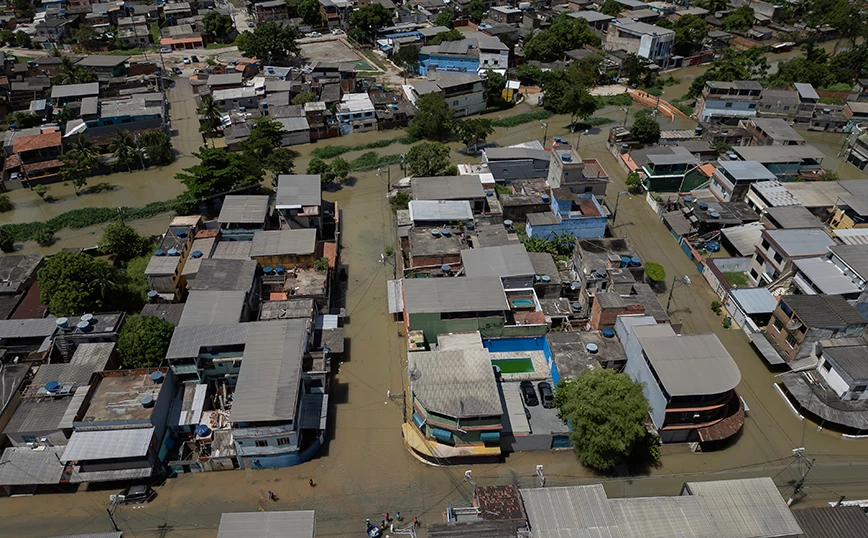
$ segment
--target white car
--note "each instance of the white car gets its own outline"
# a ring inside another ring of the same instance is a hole
[[[160,48],[160,53],[171,53],[172,51],[173,50],[169,47],[165,47],[165,46]]]
[[[309,37],[314,38],[322,37],[322,34],[318,32],[311,32],[309,35]]]
[[[183,63],[186,64],[190,64],[191,62],[189,57],[185,56],[183,58]]]
[[[345,33],[342,29],[336,28],[334,29],[332,29],[331,32],[334,35],[341,35]]]

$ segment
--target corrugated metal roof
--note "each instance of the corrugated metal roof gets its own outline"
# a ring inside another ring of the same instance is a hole
[[[724,169],[734,180],[775,180],[777,177],[758,161],[734,161],[722,160],[717,163],[717,166]]]
[[[486,277],[491,276],[502,277],[534,275],[534,269],[526,249],[522,243],[517,244],[473,249],[465,249],[461,251],[461,257],[467,277]]]
[[[7,338],[26,338],[47,337],[53,335],[57,328],[55,318],[44,318],[40,319],[22,319],[0,320],[0,339]]]
[[[145,270],[145,275],[150,276],[164,276],[173,275],[177,268],[181,260],[181,256],[171,256],[164,255],[160,256],[153,256],[151,257]]]
[[[690,496],[672,496],[670,497],[649,497],[608,500],[609,504],[624,536],[647,538],[723,538],[714,524],[703,510],[697,499]]]
[[[250,257],[289,255],[305,255],[315,253],[317,229],[294,229],[292,230],[279,230],[259,231],[254,234],[250,249]]]
[[[413,198],[417,200],[454,200],[477,199],[485,197],[481,182],[478,175],[460,176],[416,177],[411,179],[411,187]]]
[[[308,323],[302,319],[291,319],[250,323],[246,343],[230,416],[232,422],[290,421],[295,419],[303,355],[307,337]]]
[[[756,222],[743,225],[721,229],[721,231],[724,236],[730,243],[738,254],[742,256],[752,256],[755,252],[755,248],[761,241],[762,232],[766,229],[760,222]]]
[[[214,347],[245,344],[250,323],[233,323],[222,325],[200,325],[176,327],[166,355],[167,360],[193,358],[198,356],[203,347]]]
[[[255,224],[264,223],[268,211],[269,197],[264,195],[227,195],[224,200],[220,213],[217,220],[221,223],[232,223]]]
[[[232,513],[222,513],[217,538],[249,538],[253,536],[260,538],[313,538],[315,533],[315,511],[284,511],[262,512]]]
[[[420,313],[478,312],[497,311],[504,311],[509,309],[500,278],[496,277],[459,277],[455,278],[430,278],[404,279],[404,302],[407,314]]]
[[[201,259],[196,278],[189,283],[189,289],[194,290],[246,291],[251,289],[256,273],[258,265],[254,260],[226,259],[212,259]]]
[[[402,312],[404,307],[403,298],[403,280],[391,280],[387,281],[387,288],[388,310],[390,314],[394,314]]]
[[[827,257],[818,257],[816,258],[810,258],[796,259],[793,263],[802,274],[809,279],[812,285],[816,287],[819,292],[825,294],[841,294],[858,293],[862,290],[833,263]]]
[[[409,202],[409,212],[411,221],[416,222],[440,222],[463,221],[473,220],[473,213],[469,201],[463,200],[413,200]]]
[[[823,353],[831,358],[833,362],[837,365],[849,376],[854,380],[860,381],[868,378],[868,346],[862,345],[823,347]]]
[[[849,325],[859,325],[868,324],[868,320],[862,317],[855,308],[850,305],[841,295],[787,295],[781,299],[799,318],[807,327],[845,327]]]
[[[305,206],[317,206],[321,205],[321,175],[280,175],[278,178],[278,185],[276,191],[276,207],[280,209],[299,208]]]
[[[0,460],[0,485],[8,486],[46,484],[58,484],[63,473],[64,465],[58,461],[58,457],[64,452],[66,446],[53,446],[51,447],[42,447],[38,450],[25,447],[10,447],[5,449]]]
[[[686,396],[724,393],[736,387],[741,379],[740,370],[715,334],[682,335],[678,337],[668,324],[634,327],[633,330],[654,370],[667,393],[672,396]]]
[[[868,278],[868,246],[862,245],[837,245],[829,248],[831,252],[855,272],[863,278]]]
[[[240,322],[246,299],[246,291],[194,290],[189,293],[184,310],[178,323],[178,327],[198,325],[224,325]]]
[[[27,399],[21,402],[4,430],[5,434],[16,433],[50,432],[58,430],[60,423],[72,400],[71,398],[33,400]]]
[[[251,241],[222,241],[217,244],[211,257],[218,259],[250,259],[250,251],[252,243]]]
[[[74,431],[61,458],[62,462],[141,457],[146,455],[154,435],[155,428],[146,428],[82,431]]]
[[[586,486],[556,487],[521,489],[520,492],[526,508],[531,530],[535,538],[622,538],[622,534],[609,504],[602,485],[597,484]]]
[[[702,482],[689,482],[685,484],[691,495],[695,496],[703,509],[719,529],[721,537],[736,538],[791,536],[799,535],[802,531],[771,478],[759,478]]]
[[[819,100],[819,96],[813,87],[810,83],[794,83],[793,85],[797,92],[799,93],[800,97]]]
[[[862,508],[857,506],[843,506],[839,507],[805,508],[792,510],[793,515],[803,531],[802,538],[868,538],[868,518]]]
[[[51,98],[54,99],[61,99],[70,97],[91,96],[95,96],[99,94],[99,82],[93,82],[91,83],[57,85],[52,87]]]
[[[102,343],[83,343],[78,345],[71,359],[69,364],[92,364],[97,366],[100,370],[104,369],[107,362],[110,358],[115,348],[116,344],[112,342],[106,342]]]
[[[503,411],[489,353],[486,349],[465,349],[410,353],[409,357],[408,370],[410,390],[428,411],[457,418],[477,417],[501,415]]]
[[[822,229],[775,229],[766,231],[764,236],[767,237],[782,250],[781,255],[792,257],[800,256],[821,255],[827,252],[829,247],[835,244],[834,240]]]
[[[730,293],[740,306],[745,313],[749,315],[767,313],[773,312],[777,305],[777,300],[767,288],[739,288],[737,289],[732,289]]]

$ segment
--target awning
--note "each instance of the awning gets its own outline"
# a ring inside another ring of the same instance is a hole
[[[447,442],[452,442],[452,433],[446,430],[438,428],[432,428],[433,437],[440,441]]]
[[[785,362],[782,356],[777,351],[767,337],[765,333],[752,333],[747,335],[758,351],[769,364],[774,365],[784,364]]]
[[[154,434],[155,428],[146,428],[113,430],[79,431],[73,433],[61,458],[62,462],[141,457],[147,455]]]
[[[389,312],[391,314],[402,313],[404,308],[403,301],[403,280],[389,280],[387,283],[387,292]]]
[[[480,436],[481,441],[486,442],[496,443],[500,441],[500,432],[483,432]]]

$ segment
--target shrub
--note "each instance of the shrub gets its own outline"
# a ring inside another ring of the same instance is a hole
[[[10,211],[14,209],[14,205],[8,195],[0,195],[0,212],[6,212]]]
[[[34,239],[40,246],[46,247],[50,245],[54,242],[54,232],[48,228],[44,228],[35,234]]]
[[[13,235],[7,228],[7,226],[2,226],[4,227],[0,227],[0,249],[2,252],[9,253],[14,251],[14,247],[15,239]]]
[[[711,304],[711,308],[715,313],[719,315],[721,313],[722,309],[722,304],[717,300],[713,300]]]
[[[329,267],[329,258],[323,257],[315,260],[314,266],[316,271],[327,271]]]

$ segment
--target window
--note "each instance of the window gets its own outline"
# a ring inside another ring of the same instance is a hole
[[[589,186],[584,188],[584,193],[591,193],[593,188]]]
[[[785,105],[783,109],[786,111],[787,111],[791,108],[790,107],[788,104],[786,107]]]
[[[24,442],[27,443],[35,443],[36,441],[36,436],[24,435],[22,437]]]
[[[774,258],[775,262],[780,263],[784,260],[783,259],[782,257],[779,253],[775,253]]]
[[[750,273],[751,277],[755,280],[758,278],[758,274],[756,270],[755,269],[751,269]]]
[[[790,334],[789,334],[786,339],[787,344],[792,348],[795,348],[798,344],[798,342],[794,335]]]
[[[753,103],[749,104],[749,109],[755,109],[757,107],[756,103]]]
[[[783,329],[783,325],[781,321],[779,319],[775,318],[773,324],[774,328],[779,332]]]
[[[761,248],[764,250],[768,250],[769,246],[770,246],[769,242],[765,239],[763,239],[761,243]]]
[[[277,444],[278,446],[282,446],[289,445],[290,443],[290,439],[288,438],[278,438],[277,440]]]
[[[725,104],[725,108],[731,108],[733,105],[733,103],[731,102],[726,102]]]
[[[824,370],[828,372],[831,371],[832,367],[832,365],[830,361],[826,360],[824,360],[823,367]]]
[[[865,386],[867,385],[859,385],[852,388],[853,392],[864,392],[868,387]]]
[[[255,446],[258,447],[266,447],[269,445],[268,444],[267,440],[256,440],[255,442]]]

